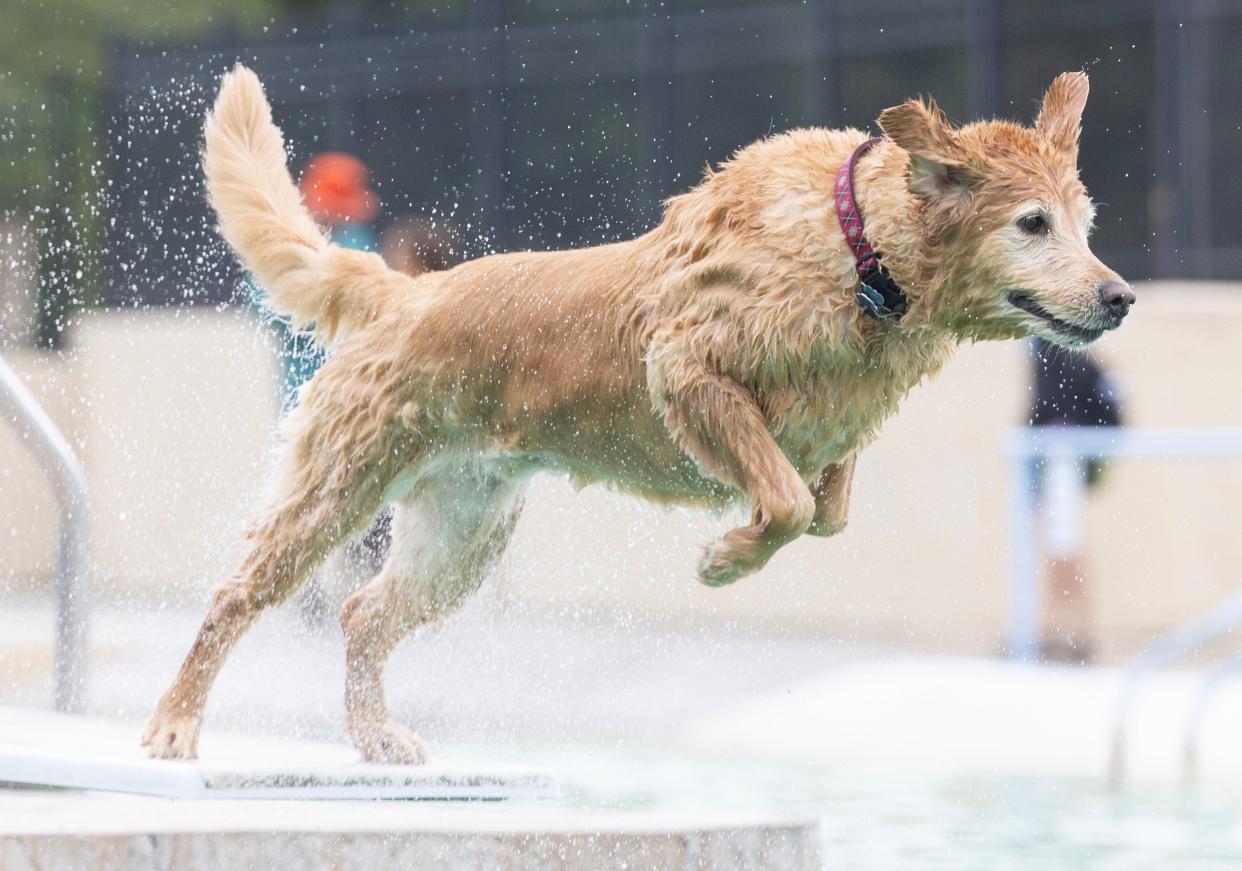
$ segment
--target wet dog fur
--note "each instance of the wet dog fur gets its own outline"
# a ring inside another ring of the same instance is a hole
[[[272,308],[313,329],[333,351],[283,423],[283,462],[273,500],[248,529],[249,554],[235,576],[215,590],[206,619],[178,675],[151,718],[142,742],[156,758],[194,758],[208,690],[228,651],[264,608],[286,599],[316,564],[388,503],[395,503],[392,553],[377,577],[346,601],[340,619],[347,641],[346,711],[349,736],[368,761],[417,764],[427,757],[416,735],[388,716],[381,680],[385,660],[404,635],[456,608],[478,585],[514,530],[524,483],[537,471],[555,471],[664,503],[750,506],[752,521],[707,547],[697,568],[701,582],[722,586],[760,569],[782,545],[803,534],[830,536],[845,528],[854,460],[911,387],[938,371],[960,342],[1039,335],[1066,347],[1081,347],[1120,323],[1134,295],[1087,247],[1094,211],[1075,168],[1088,77],[1068,72],[1052,82],[1033,128],[996,120],[954,128],[931,102],[912,100],[884,111],[878,119],[885,138],[856,165],[856,190],[867,234],[910,301],[900,324],[870,320],[855,303],[856,274],[833,209],[834,174],[866,134],[856,130],[797,129],[745,147],[688,192],[668,200],[662,223],[638,239],[581,250],[493,255],[413,279],[388,269],[377,255],[334,247],[308,214],[286,167],[284,146],[257,77],[240,66],[225,76],[205,130],[204,171],[222,234],[267,294]]]

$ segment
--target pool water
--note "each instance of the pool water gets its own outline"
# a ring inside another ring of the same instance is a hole
[[[826,869],[1242,869],[1242,794],[1166,785],[1137,785],[1113,792],[1101,781],[1085,779],[962,776],[810,764],[670,755],[667,750],[613,749],[594,752],[550,753],[525,760],[551,769],[560,779],[565,803],[581,807],[757,811],[815,818],[819,822]]]

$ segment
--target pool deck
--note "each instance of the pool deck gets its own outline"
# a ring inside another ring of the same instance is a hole
[[[1110,771],[1117,716],[1125,678],[1125,670],[1114,667],[1041,666],[987,658],[892,656],[881,659],[845,664],[792,687],[746,700],[730,711],[690,725],[685,743],[709,755],[986,775],[1025,775],[1069,777],[1108,783],[1112,773],[1121,775],[1118,783],[1198,783],[1235,791],[1242,787],[1242,680],[1213,682],[1211,672],[1191,669],[1156,671],[1144,682],[1124,723],[1122,769]]]

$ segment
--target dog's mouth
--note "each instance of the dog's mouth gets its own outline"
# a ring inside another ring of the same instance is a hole
[[[1017,291],[1011,291],[1006,296],[1007,301],[1013,306],[1039,320],[1055,333],[1079,344],[1087,344],[1093,342],[1103,334],[1104,329],[1096,327],[1090,328],[1083,327],[1058,318],[1038,303],[1031,295]]]

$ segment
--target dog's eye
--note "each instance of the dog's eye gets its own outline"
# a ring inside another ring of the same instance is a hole
[[[1041,213],[1034,213],[1022,217],[1018,219],[1017,223],[1020,229],[1029,234],[1034,235],[1041,235],[1047,232],[1048,227],[1046,219]]]

